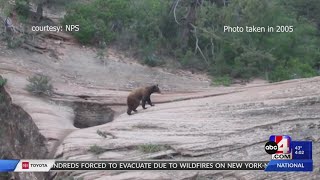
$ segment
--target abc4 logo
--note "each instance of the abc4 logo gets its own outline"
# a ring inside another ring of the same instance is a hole
[[[291,140],[290,136],[282,135],[284,136],[278,136],[272,135],[271,137],[270,135],[269,143],[268,141],[265,145],[265,151],[269,154],[290,154],[291,150],[290,146]]]
[[[266,143],[265,146],[265,151],[269,154],[274,154],[278,151],[278,147],[277,143],[273,142],[274,141],[270,141]]]

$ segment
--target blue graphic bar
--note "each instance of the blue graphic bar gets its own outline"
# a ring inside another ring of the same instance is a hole
[[[0,160],[0,172],[9,172],[14,171],[16,167],[20,160]]]
[[[292,159],[312,159],[312,141],[293,141],[291,142],[292,152]]]
[[[299,171],[306,172],[314,170],[313,169],[313,161],[309,159],[307,160],[303,160],[297,159],[299,160],[271,160],[265,170],[266,171],[274,171],[278,172]]]

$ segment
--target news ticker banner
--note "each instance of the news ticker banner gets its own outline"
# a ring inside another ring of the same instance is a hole
[[[288,172],[293,171],[308,172],[313,170],[312,149],[312,141],[292,141],[291,137],[287,135],[271,135],[268,142],[265,145],[265,150],[267,153],[272,155],[271,160],[265,170],[267,172],[271,171],[275,171],[279,172],[281,171]]]
[[[269,162],[267,161],[68,161],[46,160],[0,160],[0,172],[38,172],[61,171],[70,171],[83,170],[87,171],[94,170],[254,170],[277,171],[312,171],[312,161],[306,160],[273,160]]]
[[[37,172],[60,171],[91,170],[265,170],[266,172],[273,171],[281,172],[279,171],[288,172],[293,171],[308,172],[313,170],[312,151],[312,141],[292,141],[290,136],[286,135],[271,135],[268,142],[265,145],[265,151],[269,154],[271,154],[271,161],[72,161],[46,160],[0,160],[0,172]]]
[[[51,160],[47,160],[0,160],[0,172],[38,172],[61,171],[90,170],[264,170],[268,164],[268,161],[67,161]]]

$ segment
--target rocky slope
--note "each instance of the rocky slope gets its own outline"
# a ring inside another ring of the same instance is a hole
[[[319,166],[320,116],[318,111],[320,107],[319,84],[320,78],[312,78],[247,88],[236,88],[239,92],[209,97],[159,104],[146,110],[140,110],[138,114],[131,116],[123,114],[110,123],[74,132],[67,136],[56,155],[68,159],[82,159],[127,160],[155,159],[196,160],[269,160],[270,156],[264,152],[264,146],[270,134],[288,134],[295,140],[313,140],[314,173],[271,173],[243,171],[179,172],[124,172],[120,174],[116,172],[82,172],[73,173],[74,176],[84,177],[84,179],[125,179],[129,178],[138,179],[180,179],[196,177],[214,179],[320,179]],[[168,147],[159,152],[153,153],[142,153],[138,148],[145,144]],[[92,145],[98,145],[105,149],[104,153],[97,155],[87,152]],[[106,138],[98,135],[98,130],[109,134]],[[156,101],[161,99],[161,96],[155,96]]]

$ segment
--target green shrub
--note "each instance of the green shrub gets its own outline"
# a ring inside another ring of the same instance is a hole
[[[151,55],[147,55],[144,60],[143,63],[151,67],[159,66],[163,64],[163,62],[159,57],[154,54],[149,54]]]
[[[105,64],[106,60],[105,55],[105,49],[100,49],[100,47],[97,51],[95,59],[96,58],[98,59]]]
[[[163,145],[151,144],[143,144],[138,146],[138,150],[139,150],[144,153],[152,153],[156,152],[170,149],[171,148],[167,145]]]
[[[271,72],[270,77],[270,82],[276,82],[285,80],[290,79],[290,71],[287,69],[283,67],[279,66],[275,68],[273,72]]]
[[[15,3],[16,3],[15,8],[15,9],[19,16],[18,16],[20,20],[25,22],[29,16],[30,12],[30,5],[28,0],[16,0]]]
[[[80,4],[75,4],[74,6],[70,6],[67,10],[67,13],[64,18],[62,23],[66,25],[72,24],[76,24],[80,26],[80,31],[76,31],[72,32],[73,34],[81,43],[86,44],[91,42],[94,36],[95,30],[94,24],[92,21],[91,17],[94,11],[95,11],[94,7],[90,4],[86,5]]]
[[[107,48],[105,47],[107,47],[105,42],[104,41],[100,41],[99,44],[99,48],[97,49],[96,58],[97,58],[103,63],[104,67],[106,66],[107,62],[106,54]]]
[[[94,145],[90,147],[88,151],[94,154],[98,155],[103,153],[107,150],[97,145]]]
[[[20,47],[21,44],[25,41],[25,37],[23,36],[15,36],[17,37],[10,35],[12,34],[6,33],[5,35],[5,39],[7,43],[7,47],[11,49],[14,49]]]
[[[274,71],[271,72],[270,77],[270,81],[273,82],[281,81],[290,79],[305,78],[316,76],[317,74],[316,70],[313,68],[312,68],[310,64],[307,64],[302,62],[297,59],[292,59],[285,65],[280,66],[276,67]]]
[[[270,71],[269,67],[274,63],[275,59],[270,53],[266,53],[262,51],[256,50],[247,50],[239,56],[234,59],[234,64],[231,72],[231,76],[235,78],[248,79],[252,78],[253,77],[260,77],[264,75],[264,73]]]
[[[7,83],[7,79],[0,77],[0,89],[2,87]]]
[[[163,64],[163,61],[161,59],[156,53],[155,49],[156,45],[153,42],[153,44],[143,48],[142,51],[142,53],[140,53],[140,57],[141,55],[143,59],[142,63],[147,65],[151,67],[159,66]]]
[[[51,78],[47,76],[43,75],[36,75],[31,77],[30,77],[27,79],[29,82],[26,87],[26,90],[35,95],[46,95],[51,96],[53,92],[53,87],[51,83]]]
[[[0,179],[10,179],[10,174],[7,172],[4,172],[0,173]]]
[[[0,88],[1,88],[7,83],[7,79],[0,77]],[[0,92],[0,104],[4,102],[5,98],[3,94]]]
[[[152,0],[126,1],[120,0],[96,0],[86,3],[78,3],[68,7],[67,12],[62,22],[64,24],[80,24],[80,31],[76,32],[72,32],[81,43],[88,44],[97,44],[100,39],[108,43],[117,40],[118,44],[126,49],[132,46],[133,47],[138,50],[157,44],[161,42],[167,45],[168,40],[171,41],[176,38],[178,31],[177,25],[172,18],[172,17],[167,14],[166,10],[170,7],[171,3],[169,0],[164,1]]]
[[[180,59],[181,65],[186,68],[190,68],[195,66],[195,65],[198,60],[194,53],[190,50],[187,51],[183,54],[181,55],[179,59]],[[181,50],[180,53],[182,53]]]
[[[128,7],[129,5],[127,1],[115,0],[96,0],[90,3],[80,4],[74,4],[70,5],[67,9],[67,13],[64,18],[62,22],[64,25],[71,24],[78,24],[80,27],[80,31],[76,31],[72,32],[79,41],[84,44],[97,44],[101,41],[109,42],[115,39],[116,32],[121,31],[122,26],[126,23],[128,14]],[[121,9],[121,11],[118,10]]]
[[[142,129],[156,129],[161,128],[163,127],[154,126],[156,125],[146,124],[139,124],[132,126],[133,128]]]
[[[99,130],[98,129],[96,133],[100,136],[104,138],[107,138],[107,133]]]
[[[219,77],[214,77],[213,79],[213,83],[211,83],[215,86],[222,86],[220,85],[225,86],[230,86],[231,82],[232,84],[232,79],[228,76],[223,76]]]

